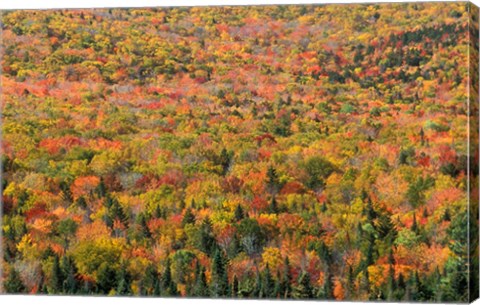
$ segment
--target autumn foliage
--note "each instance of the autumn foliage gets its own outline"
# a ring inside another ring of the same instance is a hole
[[[478,16],[468,2],[361,5],[328,5],[9,11],[2,14],[2,92],[3,288],[7,293],[86,294],[211,297],[465,302],[468,298],[468,186],[478,182],[477,158],[471,158],[467,147],[468,127],[469,48],[478,30],[471,24]]]

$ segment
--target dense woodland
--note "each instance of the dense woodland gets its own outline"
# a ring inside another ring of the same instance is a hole
[[[405,4],[219,7],[128,9],[5,11],[2,16],[2,90],[3,290],[8,293],[49,294],[106,294],[110,295],[361,300],[464,301],[469,299],[468,257],[479,248],[468,247],[468,187],[478,183],[474,162],[468,159],[468,132],[469,44],[478,32],[471,21],[478,23],[478,14],[470,14],[470,3],[409,3]],[[478,230],[476,222],[470,222],[470,231]]]

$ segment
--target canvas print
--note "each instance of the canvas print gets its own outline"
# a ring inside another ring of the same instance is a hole
[[[1,15],[1,143],[2,185],[1,294],[142,296],[153,297],[226,298],[426,302],[470,302],[478,297],[478,8],[467,2],[421,2],[415,3],[284,5],[30,10],[4,10]]]

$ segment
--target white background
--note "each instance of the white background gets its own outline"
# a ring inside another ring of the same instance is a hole
[[[351,3],[374,2],[400,2],[398,1],[388,1],[382,0],[378,1],[340,0],[259,0],[228,0],[224,1],[216,0],[172,0],[168,1],[154,0],[81,0],[67,1],[33,0],[0,0],[0,10],[5,9],[72,8],[115,7],[182,6],[207,5],[220,5],[277,4],[296,4],[319,3]],[[164,299],[142,298],[83,297],[39,296],[0,296],[0,305],[38,305],[46,304],[57,305],[94,305],[98,304],[107,305],[113,304],[118,305],[156,305],[161,304],[170,305],[208,305],[220,305],[226,303],[230,305],[269,305],[286,304],[282,301],[233,300],[197,299]],[[287,305],[302,304],[313,304],[326,305],[334,302],[307,301],[309,302],[295,301],[289,301]],[[342,302],[342,304],[367,304],[360,302]],[[472,2],[480,7],[480,0],[473,0]],[[405,2],[420,2],[413,0],[402,0]],[[474,303],[480,305],[480,300]]]

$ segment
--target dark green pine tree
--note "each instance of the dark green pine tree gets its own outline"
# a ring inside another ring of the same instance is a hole
[[[292,295],[292,290],[291,283],[292,279],[290,271],[290,263],[287,255],[284,260],[283,269],[283,273],[281,283],[281,293],[280,297],[286,299],[290,298]]]
[[[397,284],[397,288],[394,295],[394,299],[397,300],[407,300],[407,285],[405,281],[403,273],[400,273],[398,277]]]
[[[115,289],[116,291],[116,295],[123,296],[125,296],[132,295],[131,282],[131,278],[126,269],[126,268],[125,264],[124,266],[120,268],[116,275],[117,285]]]
[[[237,205],[235,209],[234,214],[235,219],[237,222],[242,220],[245,217],[244,212],[240,204],[238,205]]]
[[[106,196],[107,192],[106,186],[104,182],[103,178],[101,178],[99,183],[95,190],[95,192],[99,198],[102,198]]]
[[[411,228],[411,230],[417,234],[418,234],[418,227],[416,219],[416,215],[414,212],[413,217],[413,222]]]
[[[365,268],[374,264],[374,256],[373,258],[374,250],[374,238],[370,233],[369,237],[369,241],[368,245],[367,250],[365,261]]]
[[[111,208],[115,200],[115,198],[111,196],[108,194],[107,194],[103,202],[104,206],[109,209]]]
[[[179,206],[179,210],[182,211],[185,209],[186,205],[185,201],[183,200],[181,200]]]
[[[277,269],[276,277],[273,294],[273,298],[279,298],[283,295],[282,292],[282,277],[281,273],[279,269]]]
[[[111,290],[116,288],[118,284],[116,280],[116,274],[115,270],[111,267],[109,263],[103,262],[99,267],[97,273],[97,289],[99,293],[106,294],[110,293]]]
[[[207,283],[205,272],[205,268],[203,267],[197,262],[196,267],[195,278],[195,282],[193,290],[193,296],[202,297],[208,297],[209,295],[209,289]]]
[[[200,226],[199,231],[199,236],[197,240],[197,248],[209,255],[210,255],[214,254],[218,247],[217,246],[211,222],[209,218],[207,217],[202,223]]]
[[[268,192],[272,195],[275,195],[278,191],[280,184],[278,176],[276,169],[272,166],[268,166],[270,167],[267,170],[267,188]]]
[[[263,289],[262,286],[262,281],[259,274],[258,275],[258,271],[256,277],[252,292],[251,293],[251,297],[256,298],[262,298]]]
[[[171,262],[169,258],[168,258],[166,262],[165,272],[164,273],[162,277],[162,283],[161,287],[162,287],[163,296],[176,296],[178,295],[178,291],[175,283],[172,278],[171,269]]]
[[[182,221],[182,225],[183,227],[187,224],[194,224],[195,222],[195,216],[192,212],[191,208],[187,208],[184,214]]]
[[[449,274],[451,294],[447,296],[447,300],[467,300],[468,294],[468,280],[467,276],[465,272],[464,266],[459,264],[450,270],[451,273]]]
[[[410,289],[411,295],[410,294],[411,298],[412,301],[416,301],[420,300],[420,286],[420,280],[418,274],[418,272],[414,271],[416,272],[412,272],[411,276],[410,276],[408,285]]]
[[[161,295],[161,283],[160,279],[157,279],[154,284],[154,287],[152,295],[156,297],[162,296]]]
[[[269,205],[269,213],[273,214],[277,214],[279,212],[278,210],[278,206],[275,196],[272,196],[272,198]]]
[[[157,271],[153,265],[149,265],[145,270],[145,274],[141,281],[141,290],[143,293],[143,295],[154,295],[154,291],[158,285],[159,288],[159,275]]]
[[[318,255],[327,266],[330,266],[332,262],[332,257],[330,249],[328,248],[326,244],[322,241],[318,246],[316,250]]]
[[[395,270],[394,268],[395,262],[392,249],[391,251],[390,249],[389,256],[389,268],[387,284],[387,290],[386,297],[387,295],[387,300],[390,301],[394,300],[394,294],[397,288],[396,285],[395,274]]]
[[[361,193],[360,194],[360,198],[363,202],[367,201],[368,197],[369,198],[368,194],[365,189],[362,189]]]
[[[432,287],[436,287],[438,288],[434,289],[434,300],[432,300],[436,302],[440,302],[442,301],[442,297],[443,289],[441,289],[441,284],[442,286],[441,279],[441,275],[438,266],[437,266],[432,276],[433,281],[432,282]]]
[[[22,281],[20,277],[20,274],[16,271],[14,267],[10,267],[9,273],[6,279],[3,284],[4,286],[5,292],[6,292],[10,294],[21,294],[26,292],[26,288]]]
[[[415,301],[427,301],[432,300],[433,296],[434,296],[432,290],[424,284],[424,283],[420,278],[418,271],[415,271],[412,281],[412,299]]]
[[[82,196],[78,198],[75,203],[77,206],[83,209],[86,209],[87,208],[87,204],[86,199]]]
[[[232,240],[228,249],[227,250],[227,255],[229,259],[232,258],[236,257],[241,248],[240,242],[239,239],[238,234],[234,234],[232,237]]]
[[[113,198],[112,197],[112,202],[110,207],[109,210],[109,215],[112,220],[112,221],[116,219],[120,220],[125,227],[128,227],[129,223],[129,217],[123,208],[120,204],[117,199]]]
[[[63,277],[63,283],[62,287],[64,292],[67,294],[71,295],[76,293],[79,285],[76,277],[77,271],[77,269],[74,262],[72,258],[65,256],[63,256],[61,264],[61,266]]]
[[[469,254],[468,244],[470,244],[468,231],[469,227],[468,210],[458,212],[455,216],[452,217],[447,233],[450,240],[455,241],[449,244],[449,248],[453,254],[448,260],[444,270],[446,274],[446,280],[450,284],[446,287],[442,302],[443,301],[468,302],[469,297],[468,280]],[[473,282],[472,285],[476,285]]]
[[[165,207],[162,209],[162,213],[161,218],[166,220],[168,218],[169,214],[169,209],[166,207]]]
[[[445,210],[443,217],[443,221],[451,221],[451,218],[450,209],[447,207]]]
[[[371,198],[367,195],[367,199],[366,197],[367,203],[366,212],[367,218],[369,223],[373,223],[373,221],[377,216],[376,212],[375,212]]]
[[[154,215],[155,218],[158,219],[162,217],[162,212],[159,204],[157,204],[155,208]]]
[[[212,263],[212,277],[210,286],[211,288],[211,297],[224,297],[229,295],[228,290],[229,290],[229,286],[226,267],[226,259],[221,251],[217,250],[214,255]]]
[[[230,152],[223,148],[220,154],[219,159],[219,164],[221,165],[222,169],[222,176],[225,176],[227,173],[229,169],[233,156],[233,152],[230,151]]]
[[[62,293],[63,289],[63,276],[62,271],[61,269],[58,255],[54,255],[54,258],[51,270],[50,278],[48,284],[48,288],[49,294],[58,294]]]
[[[425,218],[426,218],[430,215],[428,215],[428,211],[427,208],[424,208],[423,211],[422,217]]]
[[[378,238],[382,240],[387,244],[392,244],[395,239],[397,236],[397,232],[389,214],[388,214],[384,211],[377,213],[376,227],[375,227],[378,234]]]
[[[370,286],[368,269],[366,268],[363,273],[360,284],[360,290],[368,295],[370,294]]]
[[[95,291],[94,292],[95,287],[92,285],[94,284],[89,281],[84,281],[80,287],[79,290],[79,294],[84,295],[90,295],[94,293]]]
[[[310,282],[310,277],[308,273],[304,271],[299,275],[297,282],[297,284],[293,289],[292,294],[293,298],[298,299],[309,299],[313,298],[313,289]]]
[[[333,281],[332,276],[330,272],[329,271],[326,275],[325,281],[324,284],[324,298],[328,300],[334,299],[333,290]]]
[[[232,282],[231,293],[231,294],[233,298],[237,298],[238,297],[239,287],[239,283],[236,274],[234,274]]]
[[[324,213],[326,212],[328,208],[326,202],[323,202],[322,207],[321,205],[320,210],[323,214]]]
[[[270,269],[268,265],[268,263],[263,272],[263,281],[262,285],[263,291],[262,296],[266,298],[272,298],[276,295],[274,295],[275,289],[275,283],[270,271]]]
[[[354,299],[355,289],[355,278],[352,266],[350,265],[349,264],[347,276],[346,293],[346,299],[348,300],[352,300]]]
[[[17,200],[17,205],[16,210],[18,213],[22,213],[25,205],[27,201],[28,200],[30,195],[24,190],[18,195]]]
[[[147,220],[147,216],[142,213],[140,214],[139,214],[137,222],[140,227],[140,231],[143,238],[145,239],[149,239],[153,236],[152,235],[149,228],[148,229]]]
[[[102,218],[103,222],[104,220],[105,225],[111,229],[113,228],[114,221],[109,213],[105,213]]]
[[[73,202],[73,198],[70,187],[69,183],[68,183],[65,181],[61,181],[59,185],[60,188],[62,192],[61,195],[62,199],[70,203]]]

